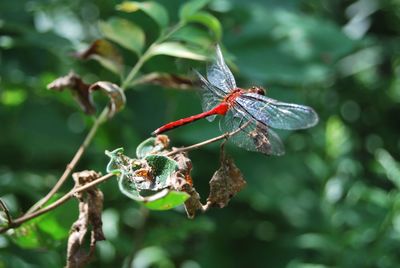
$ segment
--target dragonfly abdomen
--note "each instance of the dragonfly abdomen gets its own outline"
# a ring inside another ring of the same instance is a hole
[[[208,111],[195,115],[172,122],[165,125],[157,129],[153,132],[152,131],[152,135],[157,135],[175,128],[195,121],[213,115],[225,115],[229,108],[229,107],[228,103],[224,102],[223,102],[218,105],[212,109]]]

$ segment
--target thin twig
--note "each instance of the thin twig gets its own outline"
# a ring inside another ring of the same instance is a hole
[[[54,186],[46,196],[41,199],[29,209],[26,213],[26,216],[33,212],[41,208],[60,188],[68,178],[78,162],[91,142],[98,129],[101,124],[105,122],[108,114],[108,108],[106,107],[102,112],[99,117],[97,117],[94,123],[86,137],[71,161],[67,166],[64,172],[60,178]]]
[[[246,127],[250,122],[250,121],[245,124],[237,129],[231,132],[228,132],[221,135],[204,141],[190,146],[179,148],[177,148],[170,152],[164,155],[167,156],[171,156],[179,153],[197,149],[201,147],[218,141],[224,139],[229,139],[230,137],[235,135],[240,131]]]
[[[74,188],[63,196],[57,200],[53,203],[46,207],[36,211],[30,214],[26,214],[21,217],[16,219],[8,226],[1,228],[0,229],[0,233],[3,233],[9,229],[16,227],[27,221],[28,221],[43,214],[56,208],[64,203],[73,197],[78,193],[86,190],[91,187],[100,183],[107,180],[113,176],[115,175],[111,173],[109,173],[83,186],[78,188]]]
[[[6,205],[3,200],[0,199],[0,206],[6,215],[7,221],[8,221],[8,225],[12,225],[13,221],[8,209]]]

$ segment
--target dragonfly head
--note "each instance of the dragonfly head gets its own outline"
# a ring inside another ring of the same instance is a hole
[[[265,89],[261,87],[256,86],[252,86],[254,87],[251,87],[249,91],[253,93],[259,94],[264,96],[265,94]]]

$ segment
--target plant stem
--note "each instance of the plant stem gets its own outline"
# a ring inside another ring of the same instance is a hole
[[[25,222],[30,220],[41,215],[54,209],[63,204],[70,199],[76,195],[78,193],[87,190],[87,189],[107,180],[113,176],[115,175],[111,173],[109,173],[85,185],[78,188],[74,188],[53,203],[46,207],[36,211],[29,214],[26,214],[21,217],[14,220],[7,226],[2,228],[0,228],[0,233],[4,233],[6,231],[10,229],[18,226]]]
[[[167,33],[161,35],[153,44],[151,44],[141,57],[139,59],[123,81],[121,85],[121,89],[125,90],[130,86],[132,81],[135,77],[140,69],[147,60],[151,57],[152,49],[157,45],[161,43],[169,37],[180,28],[184,25],[183,23],[179,23],[174,27]]]
[[[60,188],[68,178],[78,162],[91,142],[98,129],[101,124],[105,122],[108,112],[107,106],[96,119],[93,125],[79,148],[71,161],[67,166],[64,172],[57,182],[47,195],[41,199],[28,210],[25,214],[25,216],[41,208]]]

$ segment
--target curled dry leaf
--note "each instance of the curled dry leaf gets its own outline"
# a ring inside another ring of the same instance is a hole
[[[203,212],[207,209],[202,205],[199,194],[194,187],[187,185],[186,188],[188,188],[184,191],[190,195],[190,196],[185,202],[184,204],[186,212],[188,216],[188,218],[192,219],[195,217],[196,213],[197,210],[201,210]]]
[[[79,201],[79,216],[72,226],[68,240],[67,259],[67,263],[66,267],[70,268],[83,267],[90,261],[95,251],[95,246],[97,241],[105,240],[105,239],[102,229],[101,213],[103,208],[103,195],[101,191],[94,186],[84,191],[86,192],[78,193],[76,196]],[[75,187],[80,187],[102,176],[94,171],[82,171],[72,175],[75,182]],[[86,254],[84,247],[85,237],[88,230],[91,225],[91,234],[89,252]]]
[[[173,74],[163,73],[151,73],[144,76],[139,80],[135,83],[142,84],[151,84],[158,85],[169,88],[185,89],[189,89],[193,87],[193,82],[187,77]]]
[[[95,114],[95,108],[90,97],[89,89],[90,85],[85,83],[81,78],[72,71],[67,75],[59,78],[55,80],[46,87],[50,90],[61,91],[67,88],[70,89],[73,95],[82,109],[86,114]]]
[[[122,89],[118,86],[117,85],[110,82],[104,81],[98,81],[90,86],[89,91],[92,91],[99,90],[105,93],[110,98],[109,109],[108,117],[110,118],[112,117],[119,111],[123,108],[126,102],[126,98],[124,93]]]
[[[116,85],[110,82],[104,81],[99,81],[91,85],[84,83],[82,79],[72,71],[68,75],[59,78],[54,81],[46,87],[50,90],[61,91],[67,88],[71,90],[77,101],[83,110],[87,114],[95,114],[95,107],[91,96],[93,91],[100,90],[108,96],[110,100],[108,117],[111,118],[115,113],[119,111],[123,108],[126,101],[125,95],[122,89]]]
[[[193,181],[191,177],[192,164],[190,159],[188,157],[187,153],[181,153],[171,156],[178,164],[178,171],[174,173],[171,177],[171,183],[173,188],[179,191],[186,192],[190,197],[186,200],[184,204],[186,212],[189,218],[192,219],[195,217],[197,209],[198,210],[204,211],[204,208],[201,202],[199,194],[193,186]]]
[[[234,162],[231,158],[227,156],[222,147],[221,152],[221,166],[214,174],[210,182],[210,193],[207,199],[207,206],[217,206],[221,208],[225,207],[233,196],[241,190],[246,184],[246,183],[241,172],[237,167]]]
[[[117,74],[121,74],[123,70],[123,59],[116,47],[110,42],[104,39],[98,39],[93,42],[86,50],[78,53],[75,53],[74,56],[80,59],[86,60],[89,59],[93,59],[97,61],[106,68]]]

